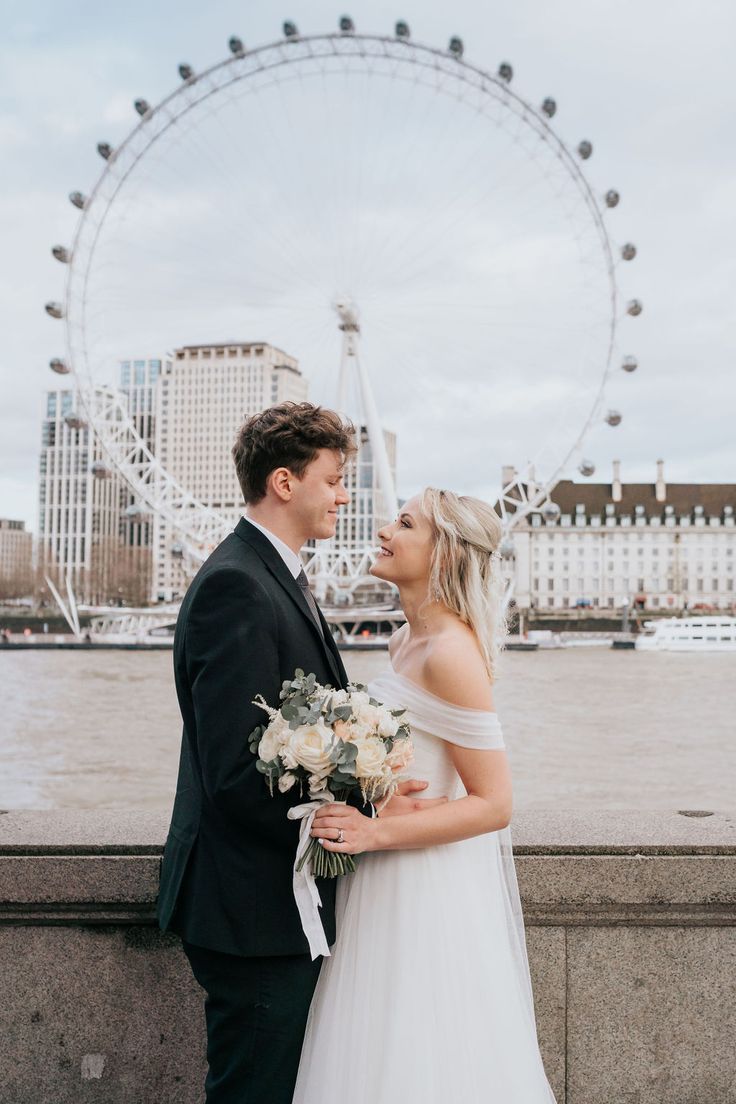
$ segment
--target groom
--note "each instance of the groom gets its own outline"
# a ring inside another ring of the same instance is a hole
[[[344,688],[349,680],[329,628],[308,587],[298,551],[309,538],[333,538],[339,507],[350,501],[343,482],[344,465],[355,453],[354,428],[335,412],[312,404],[285,402],[251,418],[241,428],[232,455],[248,512],[198,571],[181,605],[174,642],[175,683],[184,725],[176,795],[162,862],[157,914],[160,928],[178,933],[197,982],[206,991],[207,1055],[206,1101],[215,1104],[291,1104],[308,1010],[322,960],[312,961],[293,895],[292,876],[300,824],[287,818],[287,810],[301,801],[297,792],[270,794],[246,739],[266,715],[252,702],[258,694],[277,707],[282,684],[299,667],[322,683]],[[327,944],[335,943],[335,880],[317,879]],[[380,814],[397,815],[437,803],[408,796],[426,783],[411,780]],[[360,810],[371,817],[376,812],[369,804]]]

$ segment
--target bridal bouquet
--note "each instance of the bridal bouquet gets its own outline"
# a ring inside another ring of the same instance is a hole
[[[390,709],[371,697],[363,684],[350,683],[346,689],[336,690],[318,683],[314,674],[297,669],[293,679],[282,683],[279,709],[271,708],[259,694],[254,702],[269,715],[269,723],[255,728],[249,738],[250,750],[259,757],[255,767],[263,775],[273,795],[275,785],[284,794],[297,785],[301,794],[307,791],[310,802],[289,810],[287,816],[302,820],[295,875],[308,863],[312,877],[334,877],[356,870],[354,856],[325,851],[316,839],[309,835],[314,815],[320,805],[329,801],[345,801],[352,792],[360,790],[364,802],[390,797],[396,791],[399,773],[408,765],[413,753],[409,724],[401,719],[405,709]]]

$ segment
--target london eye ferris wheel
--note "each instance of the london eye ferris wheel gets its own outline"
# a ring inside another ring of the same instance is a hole
[[[70,245],[52,249],[67,271],[65,296],[45,306],[66,328],[66,353],[51,360],[52,371],[73,379],[77,401],[69,426],[90,426],[107,458],[94,474],[120,473],[141,508],[167,520],[193,556],[201,559],[229,531],[231,521],[198,499],[166,469],[139,434],[115,382],[119,360],[134,339],[137,349],[158,349],[254,334],[297,356],[315,398],[367,422],[385,509],[392,514],[397,500],[380,426],[390,426],[409,447],[400,455],[404,486],[458,486],[499,502],[507,532],[535,509],[554,520],[550,491],[574,465],[586,477],[596,465],[585,450],[600,428],[619,425],[622,414],[606,406],[606,385],[613,371],[633,372],[638,362],[619,338],[643,306],[619,293],[620,266],[636,257],[633,243],[613,240],[609,215],[620,203],[615,188],[596,190],[586,176],[594,146],[585,136],[569,147],[556,130],[557,103],[551,96],[534,106],[517,92],[509,62],[492,71],[469,61],[459,37],[441,49],[415,42],[403,20],[390,35],[358,33],[350,17],[341,17],[337,33],[305,35],[287,21],[280,40],[252,49],[233,36],[226,59],[201,72],[181,63],[178,87],[158,104],[134,100],[136,124],[116,146],[99,142],[102,170],[92,189],[69,196],[80,216]]]

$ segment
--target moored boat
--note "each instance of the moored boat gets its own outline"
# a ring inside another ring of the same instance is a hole
[[[636,650],[736,652],[736,616],[705,616],[674,618],[665,618],[654,621],[644,621],[641,634],[636,638]]]

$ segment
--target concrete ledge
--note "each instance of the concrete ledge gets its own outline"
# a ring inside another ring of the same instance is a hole
[[[539,811],[514,816],[512,834],[527,935],[541,1049],[558,1104],[683,1104],[734,1104],[736,1080],[736,814],[714,811],[711,815],[623,812],[596,815]],[[11,812],[0,816],[0,974],[5,982],[0,1024],[0,1098],[10,1104],[72,1104],[95,1100],[110,1104],[194,1104],[202,1099],[205,1041],[202,999],[176,937],[159,933],[154,916],[160,860],[169,817],[158,813]]]
[[[518,879],[527,923],[544,925],[613,924],[736,924],[736,817],[719,812],[702,818],[677,814],[602,814],[596,817],[569,814],[536,812],[516,817],[512,831]],[[109,814],[97,812],[16,812],[0,816],[0,923],[108,922],[153,923],[160,859],[169,818],[158,814]]]

